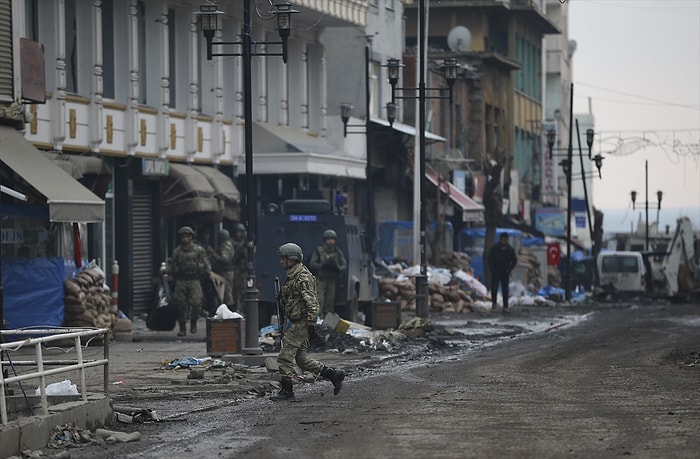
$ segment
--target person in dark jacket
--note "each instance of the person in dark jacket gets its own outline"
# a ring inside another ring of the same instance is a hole
[[[493,245],[488,252],[488,263],[491,274],[491,285],[492,309],[496,308],[498,288],[500,282],[503,300],[503,307],[504,313],[508,308],[509,284],[510,274],[517,264],[517,256],[514,249],[509,243],[509,237],[507,233],[502,232],[499,237],[499,242]]]

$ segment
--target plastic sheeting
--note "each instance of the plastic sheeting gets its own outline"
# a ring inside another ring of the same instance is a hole
[[[59,257],[50,258],[11,258],[2,260],[2,280],[4,295],[4,314],[8,329],[42,326],[60,327],[63,323],[64,315],[64,290],[63,285],[65,274],[65,264],[63,259]]]

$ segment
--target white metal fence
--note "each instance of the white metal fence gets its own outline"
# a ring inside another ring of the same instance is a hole
[[[6,392],[7,385],[16,382],[34,379],[40,379],[41,407],[44,415],[48,414],[48,401],[46,391],[46,376],[70,372],[75,370],[79,371],[80,383],[80,392],[83,401],[87,403],[87,395],[85,373],[85,369],[102,365],[104,373],[103,380],[104,393],[108,396],[109,366],[109,329],[79,328],[60,328],[56,329],[28,329],[0,330],[0,387],[0,411],[1,421],[4,426],[8,423]],[[75,354],[75,359],[45,359],[43,353],[43,344],[68,339],[75,341],[72,350]],[[83,347],[86,342],[97,337],[103,337],[103,358],[96,360],[87,360],[83,358]],[[28,346],[34,346],[35,352],[35,360],[15,360],[11,359],[11,353]],[[26,336],[26,338],[7,343],[4,336]],[[20,374],[16,371],[16,367],[34,367],[33,371]],[[5,369],[12,369],[12,376],[5,377]],[[55,367],[47,370],[47,366]]]

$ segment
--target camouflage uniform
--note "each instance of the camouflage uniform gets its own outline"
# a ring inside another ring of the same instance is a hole
[[[224,278],[225,282],[224,296],[222,300],[230,309],[235,310],[235,306],[232,294],[232,283],[234,279],[234,273],[233,260],[235,248],[232,241],[228,236],[228,232],[224,230],[219,233],[219,250],[215,257],[215,261],[213,264],[213,270]]]
[[[269,398],[273,400],[294,400],[292,380],[294,373],[294,362],[302,369],[322,377],[333,383],[335,396],[340,392],[345,375],[343,371],[328,367],[308,356],[309,341],[310,337],[318,338],[315,329],[315,325],[318,315],[318,301],[316,293],[315,279],[307,267],[302,264],[303,255],[299,245],[288,243],[280,247],[278,252],[281,257],[280,263],[287,269],[287,277],[281,288],[280,297],[282,312],[281,324],[285,324],[288,320],[291,324],[284,334],[282,348],[277,359],[279,369],[281,389],[278,394]]]
[[[246,285],[248,257],[246,241],[241,238],[240,234],[235,237],[231,241],[234,248],[234,255],[232,260],[233,270],[232,295],[234,304],[236,304],[239,310],[242,310]]]
[[[201,313],[203,294],[200,280],[211,272],[211,267],[205,251],[202,246],[195,243],[191,243],[187,245],[179,245],[173,252],[169,265],[168,272],[175,278],[175,286],[172,299],[177,309],[177,316],[179,323],[190,319],[195,322]]]
[[[281,299],[284,311],[282,316],[292,322],[289,329],[285,331],[284,346],[278,357],[279,370],[282,378],[292,378],[294,374],[293,367],[295,359],[300,369],[316,374],[320,372],[323,366],[319,361],[311,359],[307,355],[309,343],[308,338],[308,325],[315,325],[318,315],[318,301],[316,293],[316,283],[313,275],[303,264],[299,263],[287,271],[287,278],[281,288]]]
[[[347,263],[341,250],[334,245],[326,244],[317,248],[314,252],[309,263],[309,267],[316,274],[318,295],[321,311],[321,316],[325,317],[326,313],[331,312],[335,312],[336,283],[347,269]]]

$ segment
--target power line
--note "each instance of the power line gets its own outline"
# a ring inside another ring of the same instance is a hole
[[[612,93],[618,94],[643,100],[657,104],[672,106],[694,110],[700,111],[700,104],[695,105],[695,104],[689,105],[691,104],[686,105],[668,101],[637,95],[603,87],[579,82],[574,83],[578,85]]]

